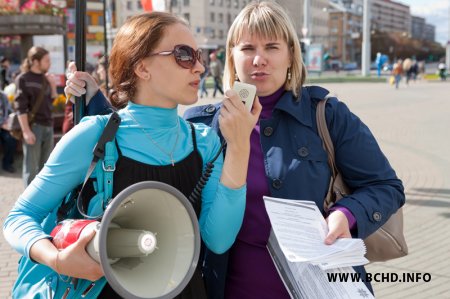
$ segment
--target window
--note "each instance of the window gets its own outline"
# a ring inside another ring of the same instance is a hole
[[[215,1],[216,0],[209,0],[210,5],[214,5]]]
[[[131,1],[127,1],[126,6],[126,7],[128,10],[132,10],[133,8],[133,6]]]
[[[190,20],[190,14],[188,13],[184,13],[183,16],[183,17],[189,24]]]
[[[223,0],[219,0],[218,6],[219,5],[221,8],[223,5]]]
[[[228,27],[230,27],[232,22],[232,18],[230,13],[227,13],[227,23]]]
[[[222,24],[223,22],[223,15],[224,14],[220,13],[218,15],[218,23]]]
[[[215,14],[216,13],[212,12],[210,14],[210,22],[215,22]]]
[[[216,37],[215,34],[215,29],[211,29],[211,33],[210,36],[211,38],[215,38]]]
[[[138,0],[137,3],[137,7],[138,9],[142,9],[143,8],[142,5],[141,1]]]
[[[99,26],[103,26],[104,24],[104,16],[102,15],[98,15],[97,21],[98,19],[98,24]]]
[[[185,6],[189,6],[190,4],[190,0],[183,0],[184,7]]]
[[[239,2],[240,1],[236,0],[234,2],[234,8],[238,8],[239,6]]]
[[[223,30],[219,30],[218,38],[221,39],[225,38],[224,37],[224,31]]]

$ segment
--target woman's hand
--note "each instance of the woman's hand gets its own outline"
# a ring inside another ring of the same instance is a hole
[[[89,73],[77,71],[76,67],[75,62],[71,62],[68,67],[67,76],[66,86],[64,89],[67,98],[73,103],[75,99],[72,96],[78,97],[86,93],[86,104],[88,104],[92,97],[96,94],[99,89],[97,82],[95,80]]]
[[[225,99],[223,100],[223,104],[220,110],[219,120],[220,130],[227,143],[227,148],[236,146],[238,148],[249,148],[250,140],[250,135],[257,122],[262,109],[262,107],[259,101],[258,97],[255,98],[252,109],[249,113],[238,95],[235,91],[230,89],[225,92]]]
[[[328,234],[325,239],[325,244],[330,245],[335,242],[337,238],[351,238],[351,234],[350,232],[348,220],[345,214],[341,211],[335,209],[326,219],[328,226],[329,230]]]
[[[58,273],[72,277],[86,279],[94,282],[104,276],[101,266],[87,254],[85,247],[94,236],[96,232],[93,230],[89,233],[81,236],[77,241],[58,253],[55,258],[53,266],[54,270]]]
[[[225,97],[222,108],[220,110],[219,120],[220,130],[227,143],[227,153],[225,158],[220,181],[225,186],[232,188],[241,188],[246,182],[248,164],[250,152],[250,135],[258,120],[262,107],[257,97],[255,98],[251,112],[248,111],[235,91],[231,90],[226,90]]]

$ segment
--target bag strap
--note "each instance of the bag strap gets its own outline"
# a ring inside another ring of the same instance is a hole
[[[112,181],[113,173],[115,170],[115,161],[110,153],[112,152],[111,147],[115,147],[113,140],[120,124],[121,119],[117,112],[114,112],[109,119],[93,151],[94,156],[89,167],[79,194],[76,201],[78,212],[84,217],[88,219],[96,219],[101,218],[102,215],[89,216],[83,208],[87,207],[90,200],[89,198],[83,198],[85,188],[84,188],[88,180],[96,167],[99,160],[103,159],[102,163],[102,167],[105,173],[104,177],[104,181],[106,184],[104,192],[109,192],[105,198],[111,197],[112,189]]]
[[[42,87],[38,96],[37,100],[30,113],[29,123],[32,123],[34,120],[35,115],[38,110],[40,107],[43,101],[44,95],[47,88],[47,84],[48,82],[44,74],[42,85]]]
[[[328,162],[330,166],[332,173],[334,179],[338,172],[335,162],[335,154],[334,147],[328,128],[326,121],[325,110],[326,104],[331,95],[326,95],[324,99],[317,104],[316,119],[318,129],[318,133],[323,142],[323,146],[328,156]]]
[[[346,184],[343,178],[336,165],[335,158],[335,152],[334,147],[328,128],[326,121],[325,109],[327,101],[331,97],[328,93],[317,105],[316,116],[317,125],[318,129],[318,133],[322,141],[323,146],[328,156],[328,161],[332,174],[327,194],[324,201],[324,210],[327,212],[334,204],[336,202],[351,192],[350,188]]]

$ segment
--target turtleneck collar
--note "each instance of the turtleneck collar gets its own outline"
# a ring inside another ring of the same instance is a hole
[[[140,123],[138,124],[145,128],[152,129],[169,129],[177,126],[178,118],[178,113],[177,108],[163,108],[159,107],[136,104],[130,101],[125,109],[130,112],[135,119]]]
[[[272,112],[276,104],[281,97],[285,91],[284,86],[282,86],[276,91],[272,94],[267,96],[263,96],[259,97],[262,107],[262,111],[260,115],[260,118],[265,119],[270,118],[272,114]]]

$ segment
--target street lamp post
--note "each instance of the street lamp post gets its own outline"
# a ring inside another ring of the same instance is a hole
[[[78,71],[85,71],[86,57],[86,0],[76,0],[76,4],[75,19],[77,25],[75,29],[75,58],[76,66]],[[85,109],[86,103],[85,94],[80,97],[75,97],[74,116],[74,123],[75,125],[79,123],[81,119],[85,114]]]
[[[363,31],[362,54],[362,76],[369,76],[370,72],[370,58],[371,54],[370,33],[370,0],[364,0],[363,17]]]
[[[303,26],[302,31],[304,40],[305,39],[306,41],[312,33],[311,30],[311,23],[312,25],[311,18],[311,0],[304,0],[304,7]]]
[[[446,64],[447,68],[450,68],[450,2],[449,0],[448,15],[449,15],[448,20],[449,24],[448,25],[448,38],[446,48]]]

